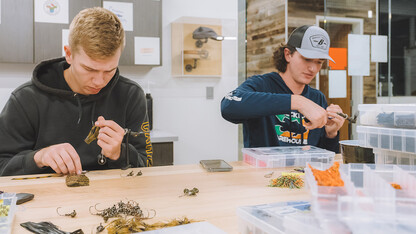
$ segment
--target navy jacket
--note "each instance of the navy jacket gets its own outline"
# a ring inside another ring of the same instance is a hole
[[[248,79],[236,89],[228,94],[222,99],[221,106],[221,110],[223,118],[233,123],[243,123],[244,145],[245,148],[297,145],[311,145],[330,150],[335,152],[339,152],[339,137],[331,139],[327,138],[324,128],[310,130],[306,130],[303,125],[304,121],[304,116],[297,111],[291,109],[291,96],[293,93],[285,83],[278,73],[274,72],[265,74],[252,76]],[[301,95],[313,101],[325,109],[328,106],[325,97],[323,93],[306,85]]]

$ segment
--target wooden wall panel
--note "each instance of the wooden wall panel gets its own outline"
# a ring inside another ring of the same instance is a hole
[[[247,34],[247,46],[246,50],[247,58],[246,56],[247,66],[247,77],[257,74],[267,73],[276,70],[273,65],[273,61],[272,56],[274,51],[280,43],[284,43],[285,39],[285,0],[247,0],[247,26],[246,30]]]

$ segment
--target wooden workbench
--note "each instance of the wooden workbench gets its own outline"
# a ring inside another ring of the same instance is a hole
[[[50,221],[65,231],[73,231],[80,228],[86,233],[95,233],[95,228],[104,221],[101,217],[90,214],[89,207],[99,203],[98,208],[103,209],[111,206],[121,200],[134,200],[138,202],[143,210],[156,210],[156,217],[147,222],[166,221],[175,218],[187,217],[191,219],[207,221],[228,233],[238,233],[238,218],[236,212],[237,207],[284,201],[308,199],[310,196],[307,189],[287,189],[268,187],[270,178],[263,177],[269,172],[274,171],[273,179],[279,176],[281,171],[290,171],[294,168],[272,169],[265,169],[255,168],[243,162],[233,162],[229,163],[235,168],[232,172],[207,172],[199,165],[182,165],[146,168],[136,168],[126,171],[118,170],[96,171],[88,172],[87,175],[90,179],[90,186],[70,188],[65,185],[65,177],[56,177],[26,180],[11,180],[12,177],[0,177],[0,190],[17,193],[23,192],[36,194],[34,200],[18,206],[13,225],[12,233],[29,233],[19,225],[27,221],[39,222],[44,221]],[[200,192],[196,197],[179,197],[185,188],[191,189],[196,186]],[[75,209],[78,215],[74,218],[59,216],[56,211],[57,207],[62,207],[59,213],[69,213]],[[132,170],[136,173],[141,170],[144,175],[137,177],[121,177]]]

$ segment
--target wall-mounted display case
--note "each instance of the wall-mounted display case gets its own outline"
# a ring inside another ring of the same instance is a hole
[[[228,24],[226,19],[195,18],[193,17],[182,17],[172,22],[171,27],[172,39],[171,43],[172,53],[172,76],[177,77],[221,77],[222,73],[222,66],[223,40],[231,39],[235,39],[234,35],[229,35],[227,28]]]

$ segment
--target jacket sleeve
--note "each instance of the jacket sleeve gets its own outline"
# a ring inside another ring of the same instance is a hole
[[[23,108],[21,104],[24,100],[19,100],[13,92],[0,115],[0,176],[27,174],[35,174],[48,172],[48,168],[38,168],[33,158],[37,151],[33,150],[36,140],[36,135],[35,124],[37,117],[35,104],[31,105],[29,102],[28,108]]]
[[[267,88],[267,84],[261,81],[261,77],[252,77],[246,81],[233,91],[227,94],[221,101],[221,111],[223,118],[233,123],[241,123],[245,120],[255,118],[285,113],[289,113],[291,108],[291,94],[279,94],[266,92]]]
[[[327,138],[326,135],[325,127],[323,127],[321,132],[321,136],[320,138],[317,146],[320,148],[326,149],[333,152],[338,153],[340,152],[339,141],[339,130],[337,136],[334,138]],[[323,93],[319,93],[321,94],[321,105],[325,110],[328,106],[328,105],[325,97]]]
[[[326,135],[324,128],[323,129],[323,134],[320,139],[318,145],[319,148],[328,149],[326,150],[332,151],[336,153],[340,153],[339,140],[339,130],[337,136],[334,138],[327,138]]]
[[[143,132],[138,137],[128,136],[129,145],[126,145],[126,137],[125,135],[121,147],[121,154],[118,160],[109,162],[109,168],[121,168],[126,166],[127,158],[127,150],[129,157],[129,163],[133,167],[144,167],[153,165],[153,161],[152,157],[153,153],[152,146],[150,139],[150,131],[147,110],[146,98],[143,90],[137,86],[133,86],[138,88],[131,89],[128,94],[129,98],[129,102],[127,106],[126,117],[126,128],[130,129],[135,132]]]

